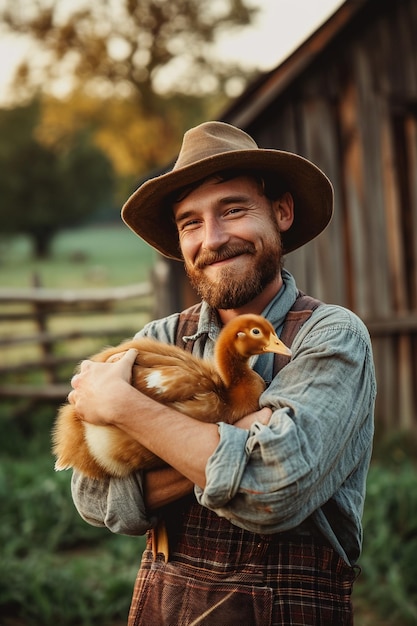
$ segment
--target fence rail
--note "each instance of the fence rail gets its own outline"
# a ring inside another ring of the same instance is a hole
[[[154,316],[161,317],[170,311],[173,302],[166,302],[166,294],[171,292],[175,282],[155,271],[150,282],[109,289],[79,290],[53,290],[40,287],[27,289],[0,289],[0,399],[16,402],[20,399],[27,403],[64,401],[70,389],[69,380],[72,372],[79,361],[98,351],[105,345],[114,345],[131,336]],[[417,398],[415,383],[417,334],[417,314],[410,313],[384,318],[364,319],[371,333],[377,370],[378,388],[377,415],[379,427],[386,431],[398,428],[415,430]]]
[[[8,398],[53,401],[63,400],[69,392],[68,374],[81,359],[98,350],[111,340],[115,343],[135,333],[152,316],[153,302],[153,288],[150,282],[105,289],[83,290],[58,290],[39,287],[24,289],[0,288],[0,398]],[[66,374],[61,373],[66,365]]]

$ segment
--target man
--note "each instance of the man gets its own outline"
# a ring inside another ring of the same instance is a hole
[[[155,403],[128,384],[136,351],[129,351],[118,363],[84,363],[69,398],[86,422],[117,425],[166,461],[168,468],[144,473],[138,472],[125,479],[90,480],[74,472],[73,497],[81,516],[91,524],[102,525],[117,533],[142,534],[161,519],[166,521],[169,538],[169,558],[167,563],[149,536],[137,580],[129,618],[129,625],[306,625],[352,624],[351,591],[362,541],[361,520],[372,441],[375,383],[369,335],[357,317],[343,308],[316,302],[296,329],[291,361],[275,376],[273,355],[259,356],[254,366],[269,385],[260,398],[260,409],[234,425],[203,423]],[[315,165],[296,155],[274,150],[262,150],[244,131],[219,122],[207,122],[187,132],[174,170],[144,183],[124,205],[122,217],[135,232],[166,256],[183,261],[191,281],[203,299],[197,325],[184,342],[193,341],[193,353],[209,357],[221,326],[238,314],[249,312],[265,315],[280,333],[301,301],[293,278],[282,266],[282,256],[317,236],[330,221],[333,205],[332,185]],[[182,341],[178,314],[148,324],[141,333],[171,343]]]

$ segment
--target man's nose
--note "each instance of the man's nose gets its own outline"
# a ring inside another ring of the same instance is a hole
[[[218,220],[214,219],[205,221],[204,230],[204,238],[202,244],[202,248],[210,250],[216,250],[223,245],[228,242],[229,238],[229,234],[222,224],[220,224]]]

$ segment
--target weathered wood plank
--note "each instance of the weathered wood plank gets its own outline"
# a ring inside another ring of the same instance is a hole
[[[408,278],[411,292],[410,297],[410,306],[413,310],[417,310],[417,116],[408,113],[405,122],[405,128],[406,150],[408,158],[407,165],[406,178],[408,182],[409,212],[410,213],[409,222],[410,252],[407,267]]]
[[[41,303],[50,305],[59,304],[74,304],[81,305],[87,303],[99,303],[103,304],[123,300],[152,295],[153,291],[150,283],[146,282],[142,283],[103,289],[67,289],[63,290],[38,287],[39,288],[0,288],[0,303],[29,303],[27,304]]]
[[[0,397],[7,398],[29,398],[35,400],[48,400],[61,401],[65,400],[71,390],[70,385],[58,384],[41,386],[29,385],[14,385],[10,384],[8,385],[0,385]]]
[[[395,316],[383,318],[364,318],[364,321],[368,328],[371,335],[375,337],[380,337],[384,336],[391,337],[401,334],[413,334],[417,333],[417,311],[416,313],[404,314],[400,316]]]
[[[41,333],[36,333],[28,335],[20,335],[16,336],[0,337],[0,346],[14,346],[26,344],[38,344],[42,342],[48,341],[56,343],[62,342],[96,338],[117,336],[128,337],[135,333],[138,329],[117,327],[104,327],[96,330],[73,330],[61,333],[53,333],[48,331]]]

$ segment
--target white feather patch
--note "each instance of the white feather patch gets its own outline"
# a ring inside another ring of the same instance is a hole
[[[166,392],[168,388],[165,383],[163,376],[159,370],[154,370],[146,377],[147,387],[150,389],[155,389],[161,393]]]
[[[108,427],[95,425],[84,422],[85,438],[91,454],[105,470],[115,475],[121,475],[125,474],[125,467],[123,463],[119,463],[116,458],[112,455],[112,442],[113,444],[112,431]]]

